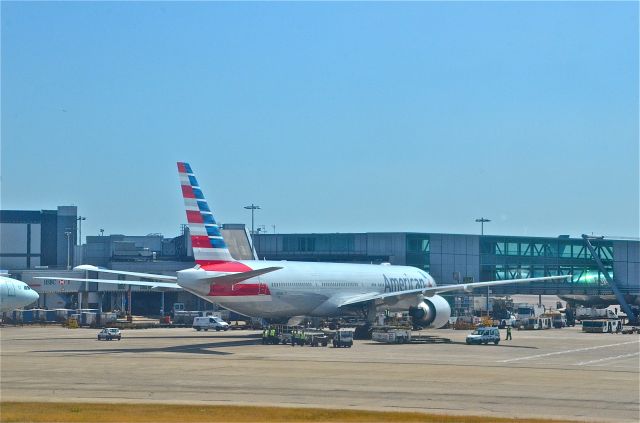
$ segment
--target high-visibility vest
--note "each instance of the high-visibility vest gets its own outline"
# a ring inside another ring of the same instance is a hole
[[[275,329],[271,329],[270,333],[270,337],[271,335],[272,337],[276,335],[276,333]]]

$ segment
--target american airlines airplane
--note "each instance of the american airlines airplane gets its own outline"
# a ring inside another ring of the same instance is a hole
[[[31,304],[39,299],[39,295],[25,283],[21,281],[4,276],[0,276],[0,312],[7,312]]]
[[[74,269],[124,275],[147,279],[152,281],[131,281],[96,279],[65,278],[70,280],[184,289],[208,301],[247,316],[281,320],[297,316],[326,317],[348,314],[363,314],[370,320],[374,320],[376,308],[382,308],[391,311],[408,311],[417,326],[439,328],[446,324],[451,314],[450,305],[439,293],[498,285],[549,280],[570,277],[558,276],[459,284],[439,287],[429,274],[415,267],[389,265],[243,260],[234,260],[228,249],[219,227],[189,164],[178,162],[178,170],[196,264],[194,268],[178,271],[176,277],[143,273],[111,270],[88,265],[79,265]]]

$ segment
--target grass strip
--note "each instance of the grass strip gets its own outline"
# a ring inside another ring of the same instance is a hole
[[[0,423],[30,423],[43,422],[52,423],[65,422],[127,423],[176,422],[186,423],[199,422],[385,422],[470,423],[549,423],[548,419],[518,419],[472,416],[455,416],[426,414],[414,412],[388,412],[307,408],[261,407],[254,406],[149,404],[73,403],[39,402],[0,402]]]

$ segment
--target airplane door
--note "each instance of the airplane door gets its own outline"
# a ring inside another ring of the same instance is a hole
[[[258,295],[267,295],[268,291],[268,288],[267,284],[263,281],[261,277],[258,277]]]
[[[8,289],[8,296],[15,296],[16,294],[16,289],[14,284],[12,281],[8,281],[7,285]]]

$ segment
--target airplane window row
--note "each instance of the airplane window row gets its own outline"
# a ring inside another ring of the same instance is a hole
[[[279,283],[277,282],[272,284],[275,287],[297,287],[312,286],[312,283],[308,282],[281,282]]]
[[[307,287],[314,286],[313,282],[275,282],[272,287]],[[323,287],[358,287],[358,283],[354,282],[322,282],[321,285]]]
[[[351,282],[323,282],[321,287],[357,287],[359,283]]]

